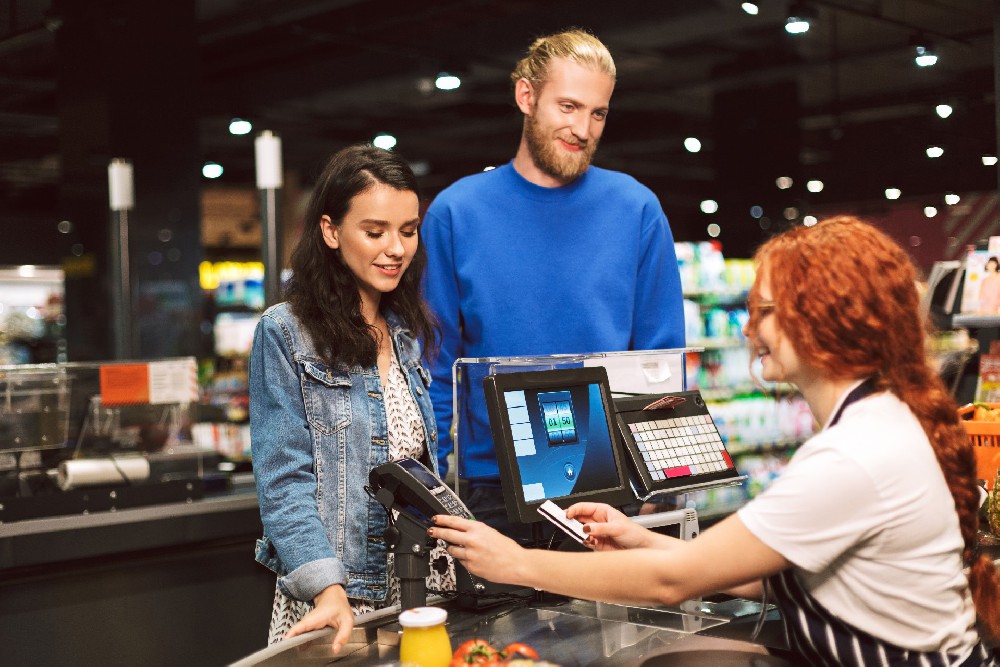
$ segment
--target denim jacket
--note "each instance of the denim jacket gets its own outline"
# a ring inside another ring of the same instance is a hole
[[[268,308],[257,325],[249,363],[251,443],[254,472],[264,533],[256,548],[256,560],[277,573],[279,590],[291,598],[309,601],[329,585],[342,584],[351,598],[384,602],[388,585],[384,531],[388,524],[385,510],[364,491],[371,468],[390,460],[387,419],[377,364],[368,368],[323,362],[310,336],[286,302]],[[385,314],[396,355],[422,416],[427,440],[424,462],[437,472],[437,431],[428,392],[431,377],[421,362],[420,344],[394,313]]]

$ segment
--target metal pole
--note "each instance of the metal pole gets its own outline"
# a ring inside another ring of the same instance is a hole
[[[280,300],[281,247],[279,235],[280,217],[279,192],[283,184],[280,139],[270,131],[265,130],[254,140],[257,187],[260,193],[260,201],[262,224],[262,260],[265,268],[264,276],[265,305],[272,305]]]
[[[134,207],[133,167],[131,161],[121,158],[111,159],[108,167],[109,189],[109,205],[111,213],[111,252],[113,285],[112,286],[112,315],[114,354],[115,359],[128,359],[133,357],[134,345],[132,318],[132,297],[130,273],[128,227],[129,211]]]
[[[1000,157],[1000,0],[994,0],[993,7],[993,29],[994,43],[993,52],[994,74],[994,111],[996,135],[996,143],[994,155]],[[999,192],[1000,190],[1000,165],[994,165],[997,177],[997,186]]]

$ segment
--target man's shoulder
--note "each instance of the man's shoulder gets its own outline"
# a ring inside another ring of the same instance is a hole
[[[651,196],[654,194],[650,189],[634,177],[624,172],[613,170],[592,165],[588,170],[587,175],[588,180],[599,186],[616,188],[626,192],[633,192]]]
[[[443,202],[496,188],[502,180],[502,174],[507,165],[464,176],[452,183],[435,196],[434,202]]]

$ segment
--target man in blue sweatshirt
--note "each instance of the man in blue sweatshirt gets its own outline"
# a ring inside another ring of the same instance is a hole
[[[628,175],[590,166],[603,131],[616,78],[615,65],[605,45],[585,31],[571,30],[537,39],[511,75],[516,102],[524,117],[521,142],[511,163],[461,179],[437,195],[425,216],[421,233],[429,255],[424,289],[442,328],[441,352],[433,365],[430,391],[438,424],[440,469],[447,470],[446,456],[454,449],[449,434],[452,418],[452,364],[459,357],[512,356],[675,348],[685,346],[682,294],[672,234],[655,193]],[[473,378],[468,412],[459,416],[458,478],[469,483],[464,499],[478,518],[502,525],[505,516],[497,466],[480,378]]]

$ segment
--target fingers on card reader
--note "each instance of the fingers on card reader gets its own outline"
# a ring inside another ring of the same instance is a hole
[[[577,542],[583,544],[586,540],[588,536],[583,529],[583,524],[576,520],[567,517],[564,510],[550,500],[547,500],[536,509],[542,516],[557,526]]]

